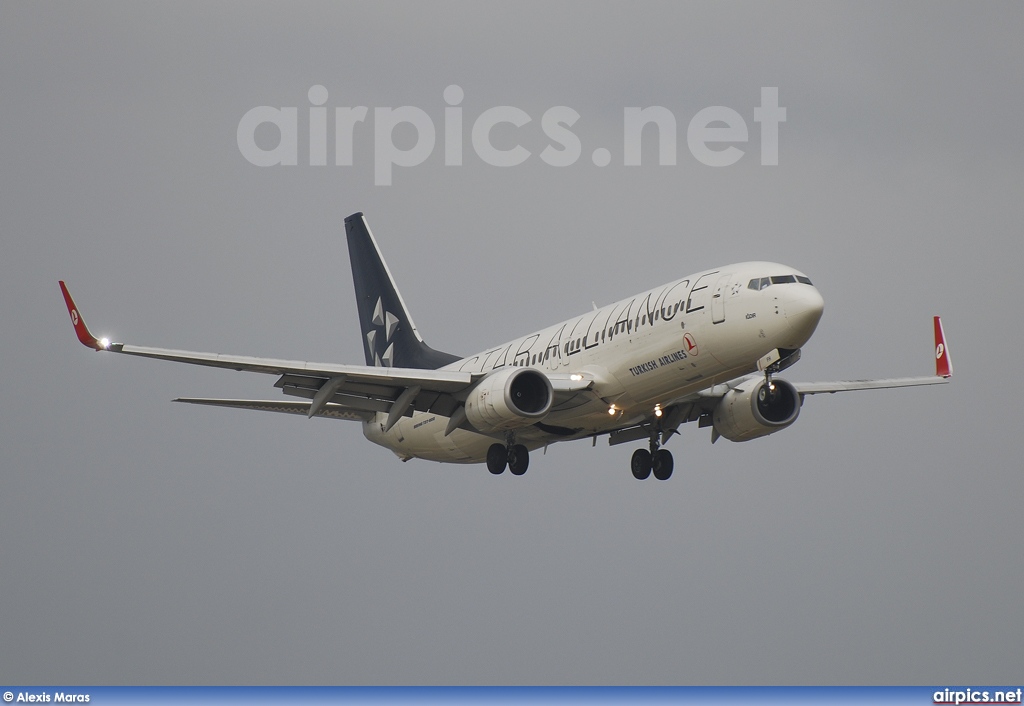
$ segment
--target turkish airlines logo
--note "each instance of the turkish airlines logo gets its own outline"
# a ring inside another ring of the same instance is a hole
[[[941,343],[939,343],[936,348],[936,359],[940,359],[943,356],[944,352],[944,345]]]
[[[71,315],[72,321],[74,326],[77,326],[79,321],[79,316],[76,309],[72,309],[70,313],[71,313]]]
[[[690,333],[686,333],[684,336],[684,341],[686,348],[688,354],[694,356],[698,356],[698,348],[696,343],[694,339]]]

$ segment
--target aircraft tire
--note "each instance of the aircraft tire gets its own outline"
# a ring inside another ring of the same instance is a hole
[[[641,448],[634,451],[631,460],[631,470],[634,477],[638,480],[645,480],[650,476],[652,469],[652,455],[648,450]]]
[[[495,443],[488,448],[486,459],[486,464],[488,469],[491,474],[498,475],[504,472],[509,458],[507,450],[504,445]]]
[[[508,466],[512,474],[519,476],[523,475],[527,471],[529,464],[529,451],[523,444],[515,444],[508,451]]]
[[[657,480],[668,480],[672,475],[674,467],[674,461],[671,452],[665,449],[659,449],[653,455],[652,464],[653,474]]]

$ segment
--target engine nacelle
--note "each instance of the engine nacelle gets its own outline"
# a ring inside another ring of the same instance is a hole
[[[511,367],[503,369],[484,378],[470,391],[465,404],[467,419],[472,426],[481,432],[488,433],[517,429],[536,423],[549,413],[553,400],[553,388],[547,377],[536,369]]]
[[[790,426],[798,417],[801,405],[801,398],[795,387],[785,380],[773,379],[770,390],[764,379],[747,381],[740,389],[734,389],[725,394],[713,411],[713,425],[720,435],[731,441],[744,441],[768,435]]]

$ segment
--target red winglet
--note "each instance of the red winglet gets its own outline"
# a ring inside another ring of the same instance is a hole
[[[941,320],[939,316],[934,316],[934,323],[935,350],[936,364],[936,375],[945,378],[950,378],[952,375],[952,365],[942,326]]]
[[[68,290],[63,280],[59,284],[78,338],[82,344],[95,350],[105,350],[106,346],[93,336],[89,330],[79,312],[77,307]]]

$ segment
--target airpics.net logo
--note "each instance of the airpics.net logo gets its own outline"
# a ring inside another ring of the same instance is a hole
[[[382,186],[392,185],[395,167],[411,168],[423,164],[436,150],[439,133],[428,111],[409,105],[397,107],[374,107],[372,114],[374,184]],[[299,165],[300,108],[270,106],[253,107],[242,116],[237,129],[237,146],[247,161],[258,167]],[[368,106],[333,107],[333,124],[329,128],[328,90],[320,84],[308,89],[308,121],[302,116],[302,128],[308,127],[308,166],[328,165],[328,136],[333,132],[335,167],[353,167],[355,140],[364,140],[370,127]],[[725,106],[709,106],[698,111],[689,121],[685,134],[688,151],[699,163],[712,167],[729,167],[744,158],[749,135],[748,124],[740,112]],[[641,166],[644,135],[657,137],[659,165],[672,166],[677,164],[677,119],[671,110],[661,106],[624,107],[622,127],[622,165]],[[494,146],[491,135],[500,124],[503,132],[522,129],[534,119],[519,107],[504,105],[487,109],[471,119],[470,142],[476,158],[486,165],[505,168],[521,165],[535,155],[516,140],[511,148]],[[566,167],[577,163],[585,151],[579,136],[571,129],[582,118],[575,109],[562,105],[545,110],[539,124],[548,143],[538,154],[540,160],[551,167]],[[778,87],[762,87],[760,105],[753,108],[753,121],[760,125],[760,165],[773,167],[779,163],[779,124],[786,121],[786,108],[778,106]],[[464,160],[465,125],[469,120],[463,113],[464,90],[456,84],[443,89],[444,109],[442,137],[445,166],[463,166]],[[271,148],[258,144],[257,132],[264,124],[277,127],[277,145]],[[606,167],[613,161],[611,150],[599,146],[589,154],[594,166]],[[415,141],[407,148],[396,144],[396,131],[415,132]],[[650,124],[655,130],[644,130]]]

